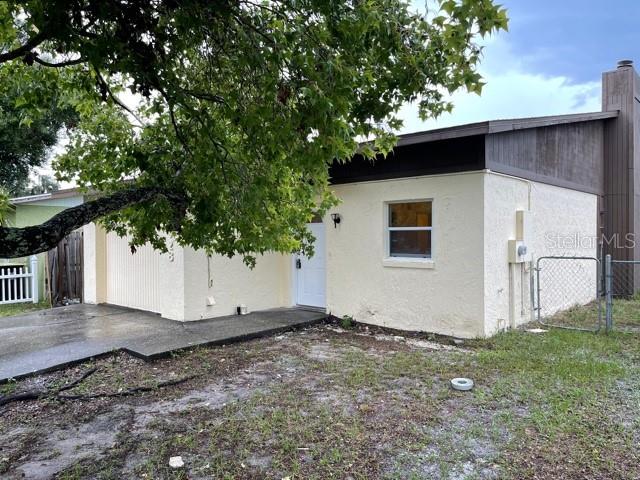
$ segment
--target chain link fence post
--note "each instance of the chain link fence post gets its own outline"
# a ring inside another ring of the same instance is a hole
[[[605,258],[605,303],[606,307],[605,314],[606,322],[605,320],[606,332],[609,333],[612,328],[613,301],[612,300],[612,258],[610,254],[607,254]]]
[[[540,293],[541,289],[540,284],[540,259],[537,259],[535,264],[536,282],[536,297],[535,302],[536,320],[541,323],[541,312],[540,299],[541,295]]]

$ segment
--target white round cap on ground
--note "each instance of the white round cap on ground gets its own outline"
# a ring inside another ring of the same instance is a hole
[[[467,391],[472,389],[474,385],[473,379],[465,378],[453,378],[450,382],[453,389],[461,391]]]

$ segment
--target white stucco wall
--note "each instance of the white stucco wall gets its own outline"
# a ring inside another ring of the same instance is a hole
[[[529,248],[535,258],[546,255],[573,255],[596,256],[596,241],[571,243],[571,239],[595,239],[597,224],[597,196],[487,172],[466,173],[338,185],[332,187],[342,203],[331,211],[325,219],[326,232],[327,312],[337,316],[349,315],[359,321],[399,329],[425,331],[462,337],[488,336],[511,325],[531,320],[529,265],[515,265],[512,286],[509,281],[508,240],[515,237],[517,210],[530,210],[532,233]],[[126,238],[119,255],[109,255],[107,236],[93,225],[85,228],[85,300],[92,303],[114,302],[116,288],[126,306],[141,308],[135,299],[140,289],[154,288],[157,306],[151,309],[167,318],[186,321],[235,314],[237,304],[244,304],[252,311],[293,305],[292,263],[289,255],[269,254],[258,257],[255,269],[249,269],[240,258],[207,257],[205,252],[174,246],[171,255],[156,257],[155,273],[149,279],[140,273],[139,260],[144,256],[126,254]],[[427,199],[433,202],[432,261],[386,259],[386,202]],[[566,306],[562,300],[546,303],[544,307],[551,310],[590,300],[595,288],[595,263],[584,266],[584,296],[574,291]],[[559,290],[572,282],[569,270],[566,277],[543,278],[547,288]],[[339,213],[343,221],[334,229],[330,213]],[[145,257],[160,255],[144,250]],[[108,260],[117,264],[107,267]]]
[[[290,292],[290,261],[289,256],[273,253],[258,256],[255,268],[250,270],[239,256],[231,258],[215,255],[208,258],[204,252],[188,248],[184,250],[185,268],[185,320],[194,320],[235,314],[237,305],[244,304],[250,311],[263,310],[291,305]],[[213,299],[216,304],[208,305],[209,299]]]
[[[487,172],[484,176],[484,220],[485,224],[484,257],[485,335],[490,335],[513,324],[518,325],[531,320],[530,286],[530,264],[516,264],[513,270],[513,306],[510,313],[509,290],[508,240],[516,238],[516,210],[531,210],[531,242],[528,247],[534,259],[549,255],[596,257],[597,251],[597,196],[590,194]],[[542,271],[541,280],[545,289],[544,306],[548,313],[593,299],[596,279],[595,262],[575,262],[563,268],[556,264]],[[572,239],[583,239],[576,242]],[[520,283],[523,277],[524,285]]]
[[[83,226],[83,302],[91,304],[97,304],[106,302],[106,254],[106,235],[103,229],[94,223]]]
[[[166,318],[183,321],[189,319],[186,317],[185,274],[185,254],[184,249],[176,244],[170,245],[170,253],[166,254],[161,254],[156,251],[152,254],[160,257],[160,273],[158,294],[160,299],[160,315]]]
[[[327,266],[327,311],[337,316],[349,315],[358,321],[400,329],[417,330],[464,337],[476,337],[484,334],[483,315],[484,309],[483,288],[483,172],[379,181],[335,186],[334,191],[343,202],[332,211],[341,214],[342,222],[335,229],[330,221],[326,222]],[[420,199],[431,199],[433,203],[433,263],[400,262],[386,261],[385,224],[386,202]]]
[[[336,230],[331,225],[327,230],[327,285],[328,311],[337,316],[350,315],[359,321],[407,330],[420,330],[465,337],[487,336],[513,325],[531,321],[530,282],[531,264],[517,264],[510,268],[508,261],[508,240],[516,237],[516,210],[531,210],[531,242],[528,246],[534,258],[547,255],[565,255],[596,256],[597,199],[595,195],[487,172],[437,176],[336,186],[335,190],[343,203],[334,210],[344,218]],[[386,201],[433,199],[434,230],[433,235],[433,263],[432,268],[402,268],[385,266],[384,213]],[[591,300],[595,291],[595,262],[584,262],[542,278],[546,287],[555,294],[544,299],[547,313]],[[580,288],[575,287],[577,268]]]

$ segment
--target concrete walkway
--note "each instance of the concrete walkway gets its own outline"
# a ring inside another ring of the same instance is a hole
[[[272,334],[321,322],[326,317],[325,313],[297,308],[266,310],[242,316],[235,315],[191,322],[180,322],[164,319],[155,314],[108,305],[89,305],[81,304],[17,316],[0,318],[0,381],[55,369],[68,364],[77,362],[116,350],[123,350],[145,359],[160,357],[174,351],[200,345],[226,344]]]

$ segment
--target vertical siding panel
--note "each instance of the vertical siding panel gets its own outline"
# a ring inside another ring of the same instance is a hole
[[[618,234],[622,248],[609,248],[609,252],[616,259],[635,259],[637,250],[630,248],[624,248],[625,235],[636,231],[636,226],[640,221],[636,197],[637,175],[639,175],[636,164],[640,161],[640,152],[636,146],[638,125],[637,120],[640,110],[636,100],[639,78],[633,67],[622,67],[603,74],[603,111],[619,110],[618,118],[609,122],[605,134],[606,144],[606,199],[607,217],[605,234],[610,237]],[[632,293],[640,287],[640,270],[629,268],[624,274],[616,275],[614,282],[620,289],[620,293]]]
[[[602,193],[604,185],[603,174],[604,170],[603,157],[603,121],[584,121],[573,123],[548,126],[496,133],[487,136],[487,163],[495,171],[511,174],[537,181],[562,186],[568,186],[579,189],[585,188],[589,192]]]
[[[136,253],[132,254],[129,247],[127,238],[121,238],[111,232],[107,236],[107,303],[156,312],[160,312],[162,308],[161,303],[160,288],[162,255],[154,250],[150,245],[138,247]]]

